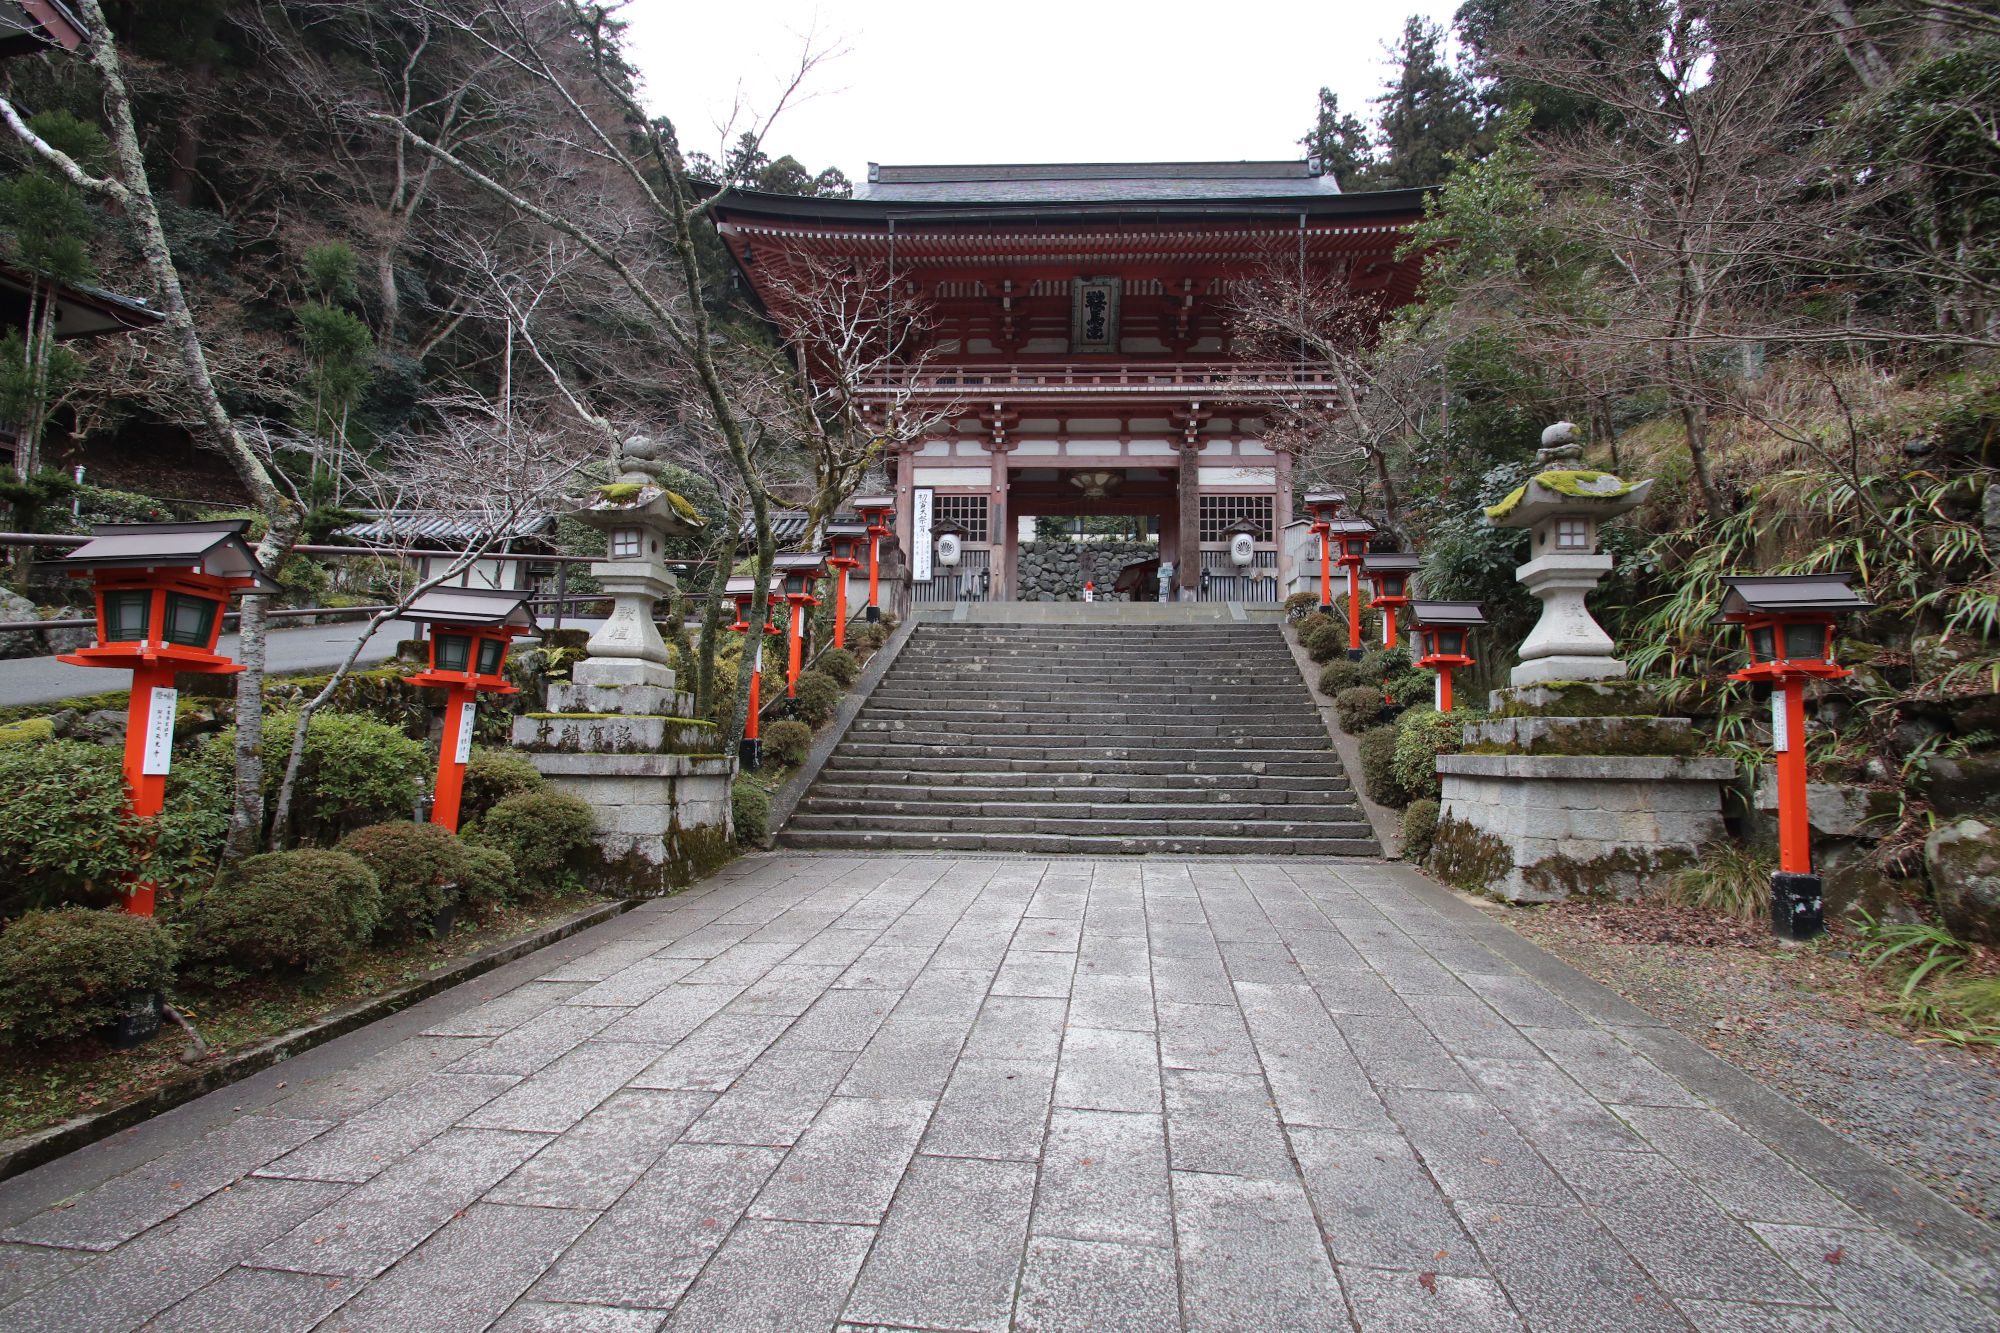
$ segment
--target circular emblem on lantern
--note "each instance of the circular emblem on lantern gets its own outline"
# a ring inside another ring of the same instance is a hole
[[[944,533],[937,539],[937,562],[943,567],[954,567],[959,563],[961,556],[961,539],[956,533]]]
[[[1248,568],[1255,560],[1255,540],[1251,534],[1240,532],[1231,537],[1229,551],[1231,562],[1239,568]]]

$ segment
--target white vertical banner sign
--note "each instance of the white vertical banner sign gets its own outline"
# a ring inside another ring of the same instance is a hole
[[[913,579],[918,582],[932,581],[932,540],[935,491],[929,488],[920,488],[913,491],[913,533],[911,557]]]
[[[1791,747],[1788,724],[1787,690],[1781,685],[1771,693],[1773,747],[1774,753],[1784,753],[1789,751]]]
[[[454,762],[461,765],[469,762],[472,745],[476,711],[475,701],[468,700],[461,704],[459,722],[459,727]]]
[[[170,772],[171,754],[177,707],[177,689],[154,687],[151,691],[141,773],[147,776],[166,775]]]

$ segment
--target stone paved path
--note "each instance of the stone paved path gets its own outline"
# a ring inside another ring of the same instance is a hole
[[[787,854],[747,858],[716,878],[436,1000],[341,1047],[342,1069],[316,1052],[0,1188],[0,1330],[364,1330],[732,1333],[736,1330],[1244,1330],[1701,1330],[1705,1333],[2000,1329],[2000,1317],[1965,1288],[1994,1289],[1990,1238],[1871,1160],[1808,1134],[1795,1165],[1761,1142],[1804,1118],[1758,1099],[1722,1066],[1406,869],[1374,863],[975,859]]]

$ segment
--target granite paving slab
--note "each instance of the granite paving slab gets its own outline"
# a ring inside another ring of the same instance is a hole
[[[1410,868],[1368,861],[778,852],[744,857],[703,883],[0,1187],[0,1333],[318,1333],[645,1333],[729,1330],[1003,1333],[1611,1333],[1653,1329],[1701,1333],[2000,1333],[2000,1236],[1695,1047],[1660,1040],[1657,1025]]]

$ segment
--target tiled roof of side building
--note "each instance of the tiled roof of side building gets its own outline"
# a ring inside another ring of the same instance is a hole
[[[870,164],[867,181],[856,187],[854,198],[874,202],[967,204],[1149,201],[1160,200],[1318,198],[1341,193],[1333,177],[1316,173],[1306,161],[1247,162],[1212,162],[955,165],[902,166]]]

